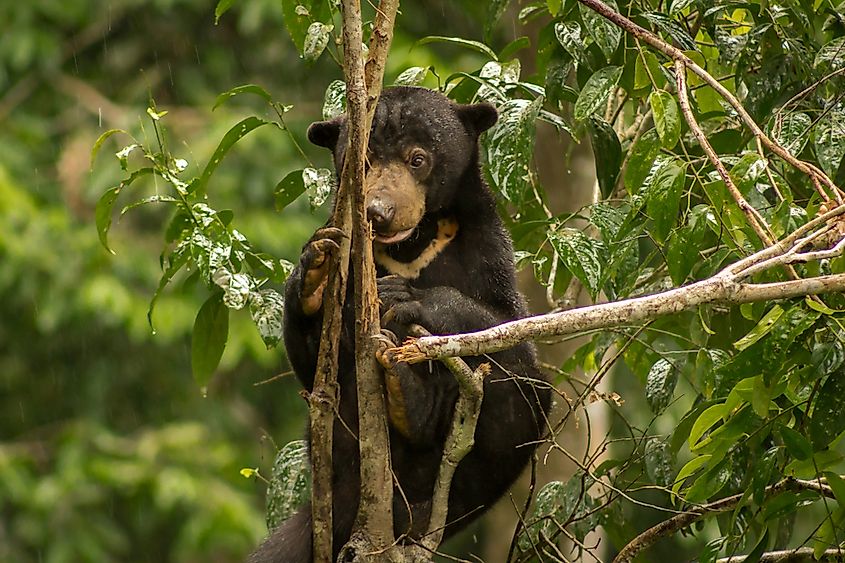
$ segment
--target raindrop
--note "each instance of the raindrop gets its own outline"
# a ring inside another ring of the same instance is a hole
[[[200,389],[200,393],[202,398],[207,398],[208,394],[208,390],[207,386],[202,386]]]

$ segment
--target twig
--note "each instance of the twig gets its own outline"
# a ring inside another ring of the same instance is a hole
[[[689,511],[665,520],[641,533],[624,547],[613,560],[613,563],[627,563],[633,560],[638,554],[652,545],[659,539],[674,533],[709,515],[732,510],[744,497],[746,493],[740,493],[715,502],[699,506]],[[788,478],[765,488],[766,497],[770,497],[786,491],[798,491],[811,490],[833,499],[833,491],[827,485],[821,485],[816,482]]]
[[[681,110],[691,130],[726,186],[729,192],[740,209],[744,213],[755,232],[765,246],[771,246],[773,239],[770,230],[764,219],[754,207],[750,205],[736,186],[728,172],[697,122],[690,106],[686,83],[686,65],[684,61],[676,58],[675,63],[677,93]]]
[[[688,68],[716,91],[737,113],[755,137],[759,138],[763,145],[791,165],[810,177],[825,201],[831,199],[819,185],[823,184],[831,190],[837,202],[842,202],[842,192],[825,173],[812,164],[799,160],[780,145],[768,137],[748,113],[736,97],[716,79],[679,49],[663,41],[659,37],[620,14],[599,0],[577,0],[604,17],[636,38],[642,40],[674,61],[682,61]]]
[[[838,548],[833,548],[823,551],[820,558],[816,558],[814,548],[804,548],[775,551],[763,553],[756,561],[763,563],[816,563],[820,561],[842,562],[845,550]],[[744,563],[749,556],[743,555],[733,556],[718,559],[715,563]]]

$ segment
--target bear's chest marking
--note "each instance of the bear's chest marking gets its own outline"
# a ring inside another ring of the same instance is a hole
[[[401,262],[389,256],[384,246],[377,245],[374,249],[374,258],[376,263],[386,269],[390,274],[402,276],[407,279],[414,279],[418,278],[423,269],[433,262],[436,257],[440,255],[454,238],[458,230],[458,222],[453,218],[443,218],[438,221],[438,228],[437,235],[412,262]]]

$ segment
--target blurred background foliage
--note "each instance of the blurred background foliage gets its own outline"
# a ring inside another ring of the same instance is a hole
[[[281,102],[294,105],[285,120],[306,151],[312,152],[303,135],[308,123],[319,118],[325,86],[342,75],[328,56],[306,65],[285,32],[281,1],[269,0],[242,1],[215,26],[213,4],[197,0],[40,0],[0,3],[0,329],[0,561],[28,562],[143,561],[239,561],[266,533],[261,485],[238,474],[241,467],[268,469],[278,444],[302,437],[306,412],[295,379],[284,375],[270,385],[258,385],[289,370],[281,347],[267,351],[248,315],[233,315],[225,355],[204,399],[190,373],[190,334],[196,312],[208,291],[179,279],[158,299],[152,332],[145,315],[161,274],[157,260],[170,210],[150,205],[123,216],[110,233],[111,256],[99,245],[93,211],[100,194],[121,180],[121,171],[110,158],[122,141],[105,143],[95,167],[90,166],[91,149],[101,132],[118,127],[147,142],[154,134],[145,111],[152,99],[166,117],[172,152],[194,169],[208,159],[222,135],[242,117],[266,111],[257,100],[239,99],[211,111],[216,95],[242,83],[259,83]],[[304,165],[285,131],[266,127],[239,142],[215,173],[207,193],[217,209],[237,208],[236,227],[265,252],[295,261],[302,243],[325,218],[325,208],[312,213],[303,197],[279,214],[274,210],[273,187],[290,171]],[[472,52],[449,52],[448,64],[429,46],[410,47],[431,29],[478,37],[483,10],[471,2],[441,2],[405,6],[400,17],[388,77],[413,64],[458,65]],[[139,188],[141,195],[155,194],[160,185],[151,180]],[[328,156],[314,150],[314,160],[328,166]]]

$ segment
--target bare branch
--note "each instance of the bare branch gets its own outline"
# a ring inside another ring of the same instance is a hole
[[[763,563],[816,563],[820,561],[841,562],[845,556],[845,549],[837,548],[828,549],[822,552],[820,558],[815,558],[815,550],[812,548],[799,548],[791,550],[786,550],[767,552],[762,554],[756,561]],[[743,555],[727,557],[718,559],[715,563],[742,563],[747,560],[747,556]]]

